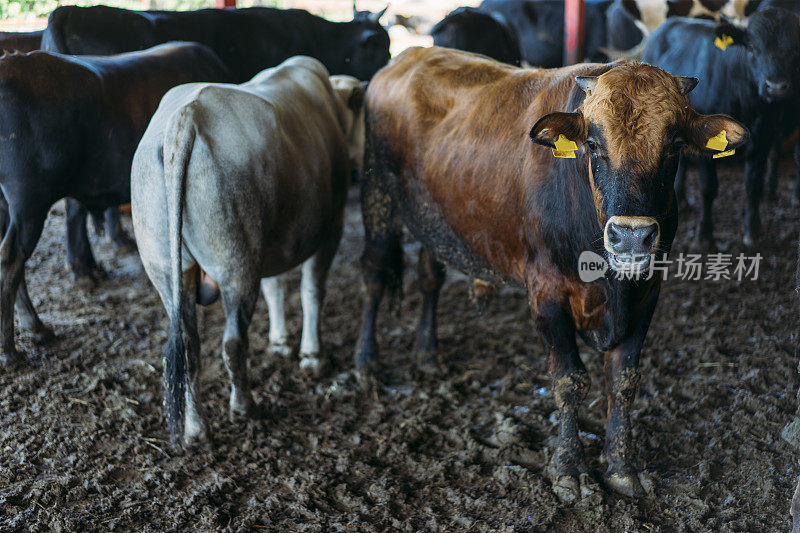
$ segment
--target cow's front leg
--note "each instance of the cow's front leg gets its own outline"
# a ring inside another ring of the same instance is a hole
[[[72,272],[74,281],[79,285],[88,288],[95,285],[94,271],[98,268],[92,252],[87,231],[87,210],[80,202],[68,197],[65,202],[66,218],[66,233],[67,265]]]
[[[269,325],[269,351],[271,353],[283,356],[288,356],[292,353],[292,349],[289,343],[289,336],[286,324],[285,315],[286,274],[267,278],[261,279],[261,288],[268,307]]]
[[[794,158],[796,165],[796,172],[794,194],[794,198],[795,202],[800,201],[800,140],[794,145]]]
[[[632,437],[630,417],[630,411],[637,392],[640,380],[638,365],[641,343],[635,340],[605,353],[605,377],[608,400],[608,419],[605,445],[602,458],[607,467],[604,476],[606,484],[615,491],[632,497],[641,496],[645,494],[636,469],[632,463]]]
[[[534,317],[538,332],[542,339],[548,352],[550,372],[553,379],[555,400],[559,415],[558,439],[553,460],[553,489],[559,498],[568,502],[577,500],[584,494],[591,491],[591,481],[588,475],[583,449],[578,436],[578,410],[589,389],[590,380],[583,364],[578,355],[574,326],[567,312],[558,303],[535,306]]]
[[[702,208],[701,217],[696,238],[699,245],[706,249],[715,249],[713,221],[713,205],[718,193],[718,182],[716,166],[714,160],[702,160],[698,162],[698,166],[700,177],[700,188],[702,200]]]
[[[753,247],[756,243],[760,235],[761,225],[759,208],[763,194],[764,178],[764,169],[768,153],[768,150],[758,146],[754,146],[746,161],[745,172],[746,198],[745,223],[743,241],[744,245],[749,248]]]

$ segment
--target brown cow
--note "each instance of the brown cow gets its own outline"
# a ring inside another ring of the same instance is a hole
[[[633,465],[629,413],[639,381],[638,360],[660,290],[659,276],[626,278],[608,274],[592,282],[581,282],[578,266],[582,251],[594,251],[610,264],[612,273],[647,269],[653,253],[669,252],[678,222],[673,181],[681,148],[696,154],[707,152],[708,141],[725,130],[728,150],[743,144],[750,135],[745,126],[724,115],[699,116],[689,106],[686,94],[697,84],[696,78],[675,77],[643,63],[587,64],[552,70],[523,70],[471,54],[442,48],[413,49],[404,52],[374,77],[367,94],[367,142],[362,201],[366,239],[364,255],[365,308],[356,364],[361,369],[376,357],[375,318],[385,288],[398,289],[401,277],[400,221],[423,243],[420,266],[423,311],[416,348],[426,352],[436,349],[435,306],[444,277],[443,261],[479,279],[526,287],[536,328],[547,349],[560,421],[553,476],[555,492],[565,500],[574,500],[591,486],[578,436],[577,410],[589,387],[589,378],[577,351],[576,331],[596,350],[604,352],[609,405],[606,443],[602,458],[606,462],[605,481],[612,488],[627,495],[642,495],[643,487]],[[558,144],[564,158],[554,159],[550,149]]]

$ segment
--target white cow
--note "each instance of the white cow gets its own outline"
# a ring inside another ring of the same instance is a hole
[[[200,360],[195,304],[201,270],[218,283],[226,319],[222,353],[232,383],[230,405],[231,414],[253,415],[254,406],[247,373],[247,334],[262,278],[270,313],[270,337],[280,351],[287,341],[283,316],[283,281],[273,278],[302,264],[303,331],[300,349],[305,368],[319,369],[319,315],[327,273],[341,237],[344,208],[351,169],[363,159],[363,89],[354,78],[337,77],[335,90],[324,66],[313,58],[296,56],[240,85],[196,83],[175,87],[165,95],[134,156],[131,181],[133,224],[143,264],[160,295],[170,319],[170,334],[164,354],[165,412],[174,444],[208,440],[208,428],[198,407],[197,382]]]

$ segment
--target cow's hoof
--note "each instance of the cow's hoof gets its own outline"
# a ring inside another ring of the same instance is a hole
[[[607,472],[604,476],[604,481],[609,488],[618,493],[633,498],[640,498],[646,496],[648,492],[645,488],[645,484],[642,483],[643,480],[649,485],[652,493],[652,484],[642,474],[635,472],[622,473],[620,472]]]
[[[289,357],[292,353],[292,347],[288,343],[284,342],[270,342],[268,349],[269,353],[273,355],[277,355],[283,357]]]
[[[301,354],[299,367],[303,372],[307,373],[313,377],[317,377],[321,375],[324,369],[323,363],[318,354]]]
[[[23,353],[19,352],[16,348],[12,349],[7,349],[0,352],[0,367],[12,368],[24,365],[27,360]]]
[[[582,473],[576,476],[572,475],[563,475],[558,477],[553,483],[553,490],[559,500],[565,503],[573,503],[598,493],[600,488],[595,481],[586,473]]]
[[[377,344],[374,339],[367,342],[359,342],[356,348],[355,355],[355,364],[357,372],[366,373],[370,373],[376,371],[378,356],[378,351]]]
[[[47,343],[51,341],[55,338],[55,334],[53,330],[49,327],[42,324],[35,329],[30,332],[33,339],[36,344],[43,344]]]
[[[122,233],[109,239],[114,248],[119,251],[132,253],[137,251],[136,241],[125,233]]]

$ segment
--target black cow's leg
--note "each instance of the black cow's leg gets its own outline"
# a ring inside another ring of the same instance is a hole
[[[40,320],[30,299],[28,292],[23,269],[21,279],[17,291],[17,296],[15,305],[15,309],[18,315],[21,329],[30,332],[33,336],[34,340],[39,343],[44,343],[54,338],[54,332]]]
[[[22,362],[23,358],[16,348],[14,334],[14,307],[18,286],[22,277],[24,266],[24,258],[19,246],[19,234],[16,224],[10,223],[7,228],[0,247],[0,333],[2,337],[2,354],[0,354],[0,365],[9,365]]]
[[[438,346],[436,316],[439,293],[445,279],[445,270],[443,265],[434,259],[431,253],[424,248],[419,251],[418,274],[418,285],[423,297],[421,318],[420,320],[416,344],[417,353],[425,355],[436,353]]]
[[[676,199],[681,207],[686,204],[686,193],[685,189],[687,168],[688,168],[688,157],[682,153],[679,156],[679,163],[674,182],[674,187]]]
[[[718,184],[716,166],[713,160],[699,160],[700,188],[702,199],[702,213],[697,235],[698,242],[708,249],[714,249],[713,222],[713,217],[712,212],[713,204],[718,192]]]
[[[93,271],[98,267],[91,249],[87,229],[87,210],[79,201],[67,197],[66,202],[67,263],[73,274],[74,281],[80,285],[89,286],[94,285]]]
[[[114,246],[119,249],[124,249],[135,250],[135,240],[129,236],[122,226],[120,210],[117,206],[106,209],[104,212],[104,220],[107,238],[111,241]]]
[[[361,332],[355,355],[356,369],[363,369],[374,363],[377,358],[378,347],[375,333],[377,313],[385,289],[395,292],[401,290],[403,262],[401,243],[401,231],[395,219],[395,206],[391,193],[376,177],[376,172],[371,169],[364,173],[361,195],[362,213],[365,231],[365,247],[361,259],[363,281],[364,301]]]
[[[763,148],[757,145],[753,145],[753,150],[748,156],[745,167],[746,204],[743,243],[748,247],[754,246],[760,236],[761,225],[759,209],[763,193],[764,179],[764,167],[768,154],[769,146]]]
[[[777,143],[770,151],[767,159],[766,170],[766,180],[767,196],[768,200],[773,201],[777,200],[777,190],[779,178],[779,169],[780,153],[781,147],[780,143]]]
[[[245,285],[222,289],[222,302],[226,321],[223,339],[223,360],[231,381],[230,412],[231,416],[240,415],[251,417],[255,415],[255,406],[252,396],[249,382],[247,357],[248,341],[247,331],[251,321],[258,295],[258,280],[254,280],[251,287]]]
[[[559,415],[558,439],[554,457],[553,489],[563,501],[573,501],[581,497],[582,492],[587,488],[588,472],[585,462],[583,449],[579,439],[577,421],[579,408],[589,389],[590,380],[578,353],[573,323],[566,311],[556,303],[535,305],[534,318],[537,330],[543,341],[549,356],[550,373],[553,379],[555,400]]]
[[[795,200],[800,200],[800,141],[799,139],[794,148],[794,158],[796,166],[796,174],[794,196],[795,194]]]
[[[46,211],[39,217],[30,216],[22,225],[18,222],[19,218],[10,217],[0,248],[0,333],[3,352],[0,356],[0,365],[22,361],[22,355],[16,350],[14,334],[14,313],[15,303],[20,285],[24,277],[24,263],[32,253],[41,235],[46,215]]]

